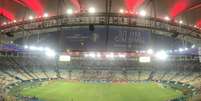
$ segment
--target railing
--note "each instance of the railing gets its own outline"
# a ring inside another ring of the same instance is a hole
[[[43,53],[41,52],[33,51],[29,51],[21,50],[23,51],[7,50],[1,50],[0,48],[0,57],[19,57],[26,58],[30,57],[34,58],[45,57]],[[116,60],[125,60],[125,59],[127,60],[138,61],[138,58],[142,56],[150,56],[146,53],[138,53],[135,51],[131,51],[129,52],[113,52],[114,56],[116,56]],[[72,57],[70,58],[73,60],[88,60],[90,61],[95,59],[89,56],[85,56],[86,54],[90,54],[92,52],[78,51],[71,51],[73,52],[68,52],[62,53],[60,54],[64,54]],[[174,61],[176,62],[183,61],[198,61],[200,56],[201,55],[182,55],[184,54],[172,55],[170,53],[169,57],[172,57],[168,60],[170,61]],[[100,58],[95,60],[99,61],[97,60],[102,60],[106,59],[106,54],[111,52],[97,52],[103,57],[98,57]],[[119,55],[120,53],[125,55],[125,57],[119,57]],[[57,56],[54,58],[58,58],[58,56]]]
[[[27,31],[31,31],[38,30],[42,31],[42,29],[46,29],[62,27],[77,26],[82,26],[91,24],[96,25],[107,25],[107,24],[115,26],[120,26],[135,27],[153,30],[163,32],[162,34],[169,34],[169,36],[174,34],[178,34],[178,38],[192,42],[196,44],[197,44],[201,43],[201,35],[200,37],[201,31],[197,28],[193,27],[182,24],[178,24],[171,21],[167,21],[150,17],[143,17],[127,15],[117,14],[119,13],[114,13],[110,14],[110,17],[106,17],[107,14],[103,13],[97,13],[95,14],[80,14],[69,16],[68,15],[54,16],[46,18],[39,18],[31,20],[23,20],[19,22],[12,23],[5,25],[1,26],[2,33],[4,34],[8,33],[19,34]]]

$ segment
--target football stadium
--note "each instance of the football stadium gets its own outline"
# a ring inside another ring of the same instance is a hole
[[[0,95],[0,101],[201,101],[201,6],[201,0],[0,0]]]

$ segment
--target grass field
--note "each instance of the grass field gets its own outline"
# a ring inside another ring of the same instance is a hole
[[[164,88],[159,85],[158,84],[149,82],[150,83],[144,83],[124,84],[93,84],[75,83],[71,83],[64,81],[54,81],[39,87],[30,88],[26,88],[22,90],[21,94],[25,96],[35,96],[43,100],[48,101],[166,101],[169,99],[174,98],[181,95],[183,93],[168,88]]]

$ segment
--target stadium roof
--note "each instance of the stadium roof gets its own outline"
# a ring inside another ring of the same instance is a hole
[[[35,16],[39,16],[45,13],[47,13],[50,15],[55,15],[65,13],[68,8],[73,8],[73,9],[78,11],[81,9],[86,9],[92,6],[96,8],[97,12],[104,12],[106,7],[105,8],[106,0],[0,0],[0,12],[2,16],[0,18],[0,22],[2,23],[7,20],[15,20],[22,19],[26,17],[31,15]],[[124,9],[124,11],[135,12],[139,12],[139,10],[144,10],[149,13],[148,14],[148,15],[153,16],[155,15],[160,18],[163,17],[163,18],[168,16],[172,19],[178,20],[178,21],[182,20],[184,23],[188,24],[192,24],[192,25],[201,23],[201,12],[200,14],[201,6],[201,1],[199,0],[112,0],[112,12],[119,12],[120,9]]]

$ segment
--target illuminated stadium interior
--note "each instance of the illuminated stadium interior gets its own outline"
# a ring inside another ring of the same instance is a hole
[[[0,0],[0,68],[0,101],[96,101],[188,101],[201,101],[201,17],[201,0]]]

